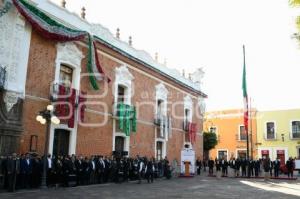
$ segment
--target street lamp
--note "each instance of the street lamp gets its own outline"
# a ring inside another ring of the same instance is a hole
[[[56,125],[58,125],[60,122],[59,118],[55,116],[53,112],[54,110],[54,106],[52,105],[48,105],[47,108],[42,111],[41,110],[35,119],[43,125],[46,124],[46,131],[45,144],[44,151],[43,168],[42,185],[43,189],[47,187],[46,183],[47,173],[46,175],[47,165],[47,156],[48,152],[49,138],[50,124],[52,123]]]

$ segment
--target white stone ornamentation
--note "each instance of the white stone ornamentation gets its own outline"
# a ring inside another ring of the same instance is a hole
[[[199,90],[201,89],[203,83],[203,79],[205,72],[204,73],[203,68],[198,68],[195,72],[191,74],[191,78],[193,82],[197,85]]]
[[[74,43],[75,42],[67,42],[63,43],[58,43],[57,46],[56,66],[55,73],[55,82],[57,83],[59,82],[60,70],[61,64],[65,64],[73,68],[73,72],[72,87],[78,90],[80,89],[80,84],[81,66],[81,62],[84,57],[83,53],[77,47]]]
[[[156,90],[156,98],[159,99],[166,101],[167,101],[168,91],[166,87],[165,88],[164,84],[161,83],[155,86]]]
[[[134,78],[133,76],[128,69],[126,65],[123,65],[115,69],[116,79],[117,83],[120,84],[121,84],[125,86],[131,87],[131,82]]]
[[[70,65],[74,66],[81,66],[81,61],[84,57],[83,53],[81,52],[73,42],[67,42],[63,43],[58,43],[57,46],[57,54],[56,61],[72,64]]]
[[[27,71],[29,51],[31,32],[31,27],[27,24],[22,16],[18,13],[13,6],[5,15],[0,18],[0,30],[1,34],[0,41],[0,64],[4,67],[6,67],[7,73],[7,81],[5,86],[6,90],[15,91],[13,92],[21,93],[23,98],[25,94],[25,86]]]
[[[23,93],[19,93],[11,91],[7,91],[4,96],[4,100],[6,107],[7,112],[11,112],[10,111],[13,107],[18,101],[20,97],[21,99],[23,95],[21,94]]]
[[[198,97],[198,101],[199,113],[203,116],[205,114],[206,108],[205,98],[201,98],[203,97],[199,98]]]
[[[193,106],[193,102],[191,97],[188,95],[185,97],[184,98],[184,105],[185,109],[187,109],[192,110]]]

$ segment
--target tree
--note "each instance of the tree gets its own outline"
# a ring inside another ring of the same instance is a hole
[[[217,144],[218,143],[216,134],[214,133],[208,132],[204,132],[203,135],[203,143],[204,155],[204,159],[208,159],[209,157],[209,151],[214,148]]]
[[[300,4],[300,0],[289,0],[290,4],[293,6],[299,6]]]
[[[300,33],[299,35],[300,31],[300,17],[299,15],[296,19],[296,26],[298,30],[298,33],[294,33],[294,38],[296,38],[299,42],[300,40]],[[300,0],[289,0],[290,5],[293,7],[299,7],[300,5]]]

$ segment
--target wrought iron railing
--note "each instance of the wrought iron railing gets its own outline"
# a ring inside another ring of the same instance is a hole
[[[6,68],[0,65],[0,89],[3,90],[5,86],[6,81],[6,77],[7,73]]]

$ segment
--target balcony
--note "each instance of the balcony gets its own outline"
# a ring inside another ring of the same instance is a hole
[[[168,137],[166,137],[170,130],[169,128],[171,128],[170,117],[159,114],[158,114],[155,116],[154,123],[157,127],[157,138],[167,139],[166,138]]]
[[[7,73],[6,68],[0,65],[0,90],[3,90],[5,86],[6,78]]]

